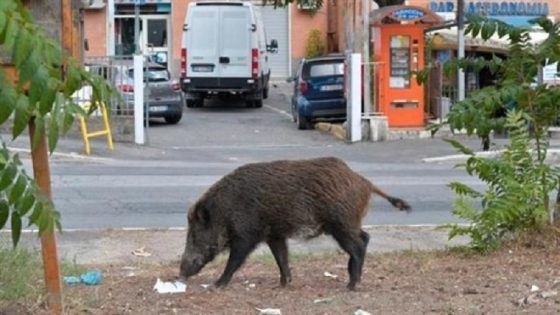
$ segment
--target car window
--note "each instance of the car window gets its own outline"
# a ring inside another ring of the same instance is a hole
[[[167,81],[171,79],[170,78],[169,72],[165,69],[159,68],[149,68],[145,71],[144,76],[144,81],[155,82]],[[134,75],[134,73],[133,69],[129,69],[128,74],[129,78],[133,79]]]
[[[304,79],[327,76],[338,76],[344,74],[344,63],[341,61],[328,61],[324,62],[310,63],[304,70],[302,75]]]

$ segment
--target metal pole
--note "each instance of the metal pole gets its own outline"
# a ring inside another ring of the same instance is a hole
[[[114,0],[107,0],[107,44],[108,42],[107,49],[107,55],[112,56],[116,54],[115,49],[115,25],[114,27],[115,19],[115,7]]]
[[[62,296],[62,291],[57,252],[55,232],[54,234],[54,229],[49,231],[44,231],[40,238],[41,240],[42,257],[43,261],[45,282],[47,290],[47,302],[48,308],[51,314],[62,314],[63,309]],[[31,150],[34,177],[41,191],[50,199],[52,199],[49,164],[48,163],[48,153],[46,137],[42,129],[43,135],[36,147]],[[35,126],[33,117],[28,124],[30,140],[33,141],[33,136],[35,133]]]
[[[136,54],[141,54],[139,37],[140,31],[140,11],[138,3],[135,3],[134,9],[135,11],[134,33],[135,53]]]
[[[458,28],[457,39],[457,58],[462,60],[465,56],[464,28],[464,0],[458,0],[457,5],[457,16],[456,16]],[[458,74],[458,100],[461,101],[465,99],[465,74],[463,69],[459,69]]]
[[[371,8],[370,7],[370,0],[363,0],[363,66],[364,76],[363,89],[364,93],[363,97],[364,105],[364,115],[368,117],[371,113],[371,74],[370,53],[369,49],[370,43],[370,23],[369,16]]]

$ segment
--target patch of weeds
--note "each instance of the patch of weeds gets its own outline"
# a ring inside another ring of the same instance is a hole
[[[62,261],[60,264],[60,270],[61,276],[78,276],[88,271],[87,267],[83,265],[78,264],[75,260],[75,259],[71,262]]]
[[[30,251],[26,249],[9,249],[0,247],[0,301],[13,302],[30,298],[39,295],[44,288],[43,281],[43,271],[40,255],[36,252]]]

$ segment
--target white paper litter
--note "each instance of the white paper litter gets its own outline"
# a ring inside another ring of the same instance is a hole
[[[256,308],[260,313],[262,315],[280,315],[282,314],[280,309],[276,309],[270,308],[262,309]]]
[[[534,285],[533,286],[532,284],[531,289],[530,291],[532,292],[536,292],[540,290],[540,288],[538,286]]]
[[[179,293],[186,292],[187,285],[183,282],[177,281],[172,282],[162,281],[158,278],[155,285],[154,286],[153,290],[154,290],[161,294],[168,293]]]
[[[338,277],[338,276],[327,271],[325,273],[324,271],[324,275],[325,277],[329,277],[335,279]]]
[[[360,309],[359,309],[353,314],[356,315],[370,315],[372,314],[368,312]]]

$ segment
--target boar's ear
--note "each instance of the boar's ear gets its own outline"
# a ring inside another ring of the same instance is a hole
[[[192,215],[192,219],[197,222],[204,225],[207,228],[210,224],[210,217],[209,212],[206,207],[205,205],[199,204],[195,206],[194,211],[190,214]]]

